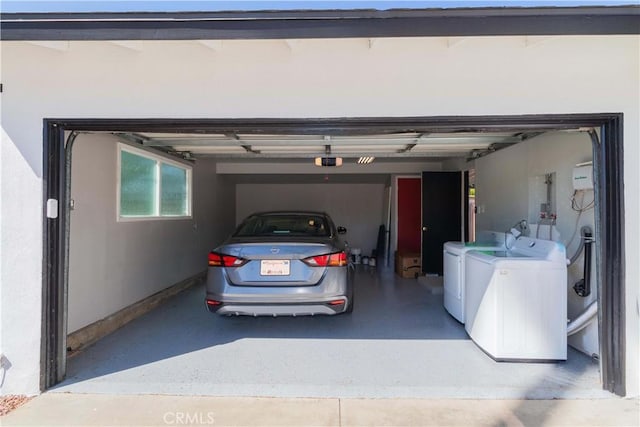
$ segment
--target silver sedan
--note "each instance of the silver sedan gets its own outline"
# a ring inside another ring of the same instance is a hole
[[[352,275],[348,267],[349,259],[345,246],[338,235],[346,233],[346,228],[336,227],[327,213],[311,212],[266,212],[254,214],[245,219],[232,236],[220,246],[209,253],[205,303],[209,311],[223,315],[273,316],[330,315],[353,312],[353,290]]]

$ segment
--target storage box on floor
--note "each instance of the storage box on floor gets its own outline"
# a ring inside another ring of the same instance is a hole
[[[421,272],[421,255],[418,253],[412,253],[396,252],[395,261],[395,273],[404,278],[416,278]]]

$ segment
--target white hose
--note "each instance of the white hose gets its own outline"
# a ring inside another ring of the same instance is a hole
[[[595,300],[577,317],[567,325],[567,335],[570,336],[580,331],[586,327],[595,317],[597,313],[597,300]]]

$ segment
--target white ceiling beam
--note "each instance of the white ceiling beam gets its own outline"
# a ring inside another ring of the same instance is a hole
[[[372,146],[387,145],[400,147],[404,147],[409,144],[415,144],[419,146],[428,146],[434,144],[438,145],[443,144],[453,147],[459,145],[484,143],[488,144],[492,143],[505,144],[520,142],[520,139],[515,137],[503,138],[482,137],[450,138],[431,138],[428,137],[420,139],[397,138],[381,139],[344,139],[338,140],[334,139],[330,140],[330,144],[334,147],[349,146]],[[180,146],[184,145],[193,146],[219,146],[227,145],[236,146],[240,143],[255,146],[311,146],[326,145],[328,141],[323,139],[306,139],[300,140],[281,138],[283,139],[255,139],[245,136],[241,139],[225,138],[205,139],[201,138],[157,139],[149,139],[144,141],[143,144],[149,146]]]
[[[179,152],[187,151],[193,154],[245,154],[247,151],[245,147],[240,146],[234,147],[228,146],[216,147],[218,146],[199,147],[195,147],[186,146],[182,147],[179,147],[175,150]]]
[[[410,152],[417,153],[428,153],[432,152],[441,151],[454,152],[452,151],[461,152],[465,152],[470,150],[479,149],[486,149],[494,144],[465,144],[467,145],[453,146],[442,145],[434,146],[430,146],[418,145],[414,147]]]
[[[352,175],[363,174],[393,174],[420,173],[424,171],[438,171],[442,170],[441,160],[436,159],[429,161],[422,159],[415,159],[415,161],[391,162],[375,162],[367,166],[358,165],[355,160],[344,161],[342,167],[316,167],[312,159],[306,159],[292,163],[284,163],[275,159],[270,162],[266,159],[260,162],[231,160],[227,162],[223,159],[216,164],[216,173],[223,174],[253,176],[257,174],[266,174],[284,176],[284,174],[296,174],[299,182],[299,174],[316,174],[320,175],[343,174],[347,173]]]
[[[26,41],[26,43],[36,46],[48,49],[57,51],[64,52],[68,51],[70,47],[70,41]]]
[[[326,157],[327,155],[324,151],[293,153],[288,153],[266,152],[262,151],[258,154],[235,152],[202,152],[190,151],[191,154],[197,157],[219,157],[233,159],[256,159],[269,158],[280,159],[284,158],[291,159],[299,159],[321,157]],[[410,152],[406,153],[374,153],[374,154],[358,152],[359,153],[333,153],[329,157],[358,158],[364,155],[373,155],[377,158],[422,158],[431,157],[435,158],[448,157],[466,157],[467,152],[461,152],[457,151],[451,152],[438,151],[431,153],[414,153]]]
[[[229,138],[229,135],[234,135],[245,140],[272,140],[279,139],[302,140],[324,140],[324,136],[329,136],[329,141],[356,140],[400,140],[413,141],[419,138],[424,139],[449,139],[472,138],[506,138],[514,136],[514,132],[463,132],[443,133],[413,132],[387,134],[355,135],[338,135],[310,134],[306,135],[302,134],[257,134],[240,132],[236,133],[171,133],[145,132],[139,134],[147,138],[159,140],[184,139],[222,139]]]

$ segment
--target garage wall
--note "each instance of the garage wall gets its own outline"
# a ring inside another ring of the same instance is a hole
[[[2,126],[4,131],[0,145],[1,169],[1,246],[0,291],[2,295],[2,351],[11,363],[0,393],[36,393],[39,387],[41,330],[43,189],[43,118],[207,118],[409,116],[454,116],[624,112],[624,143],[626,295],[626,331],[627,389],[630,396],[640,393],[640,297],[640,223],[636,220],[640,207],[640,144],[640,37],[630,36],[480,37],[377,39],[374,45],[365,39],[297,40],[294,47],[281,40],[252,40],[224,41],[216,50],[196,41],[141,41],[130,46],[100,41],[77,41],[48,44],[2,41]]]
[[[352,248],[361,248],[363,255],[368,255],[376,248],[378,229],[380,225],[384,223],[385,205],[383,200],[385,184],[356,184],[343,183],[339,184],[237,184],[236,215],[236,222],[239,223],[252,212],[275,210],[310,210],[327,212],[332,218],[337,226],[344,226],[349,231],[343,237]]]
[[[585,211],[578,219],[578,213],[571,209],[571,197],[573,192],[572,179],[573,168],[576,164],[592,160],[592,149],[590,137],[587,133],[569,133],[556,132],[545,134],[476,160],[476,201],[478,209],[477,220],[477,230],[509,230],[519,219],[526,219],[534,224],[535,213],[539,211],[538,195],[541,177],[547,173],[555,173],[555,201],[557,216],[557,227],[562,242],[567,245],[577,225],[579,234],[581,226],[588,225],[595,232],[594,210]],[[583,277],[583,256],[568,268],[567,292],[568,298],[568,316],[572,320],[597,298],[596,269],[595,257],[592,261],[592,294],[585,298],[579,297],[572,288],[575,282]],[[599,354],[597,322],[592,322],[587,328],[569,338],[569,344],[589,355]],[[575,238],[572,244],[567,249],[567,256],[571,257],[577,249],[579,238]],[[589,190],[585,194],[585,202],[593,200],[594,192]],[[544,238],[548,238],[548,233],[544,233]]]
[[[233,225],[234,187],[224,185],[215,174],[215,162],[211,160],[199,161],[193,167],[193,219],[181,220],[150,220],[130,222],[117,222],[117,155],[118,141],[110,135],[80,135],[76,140],[73,151],[71,196],[75,206],[71,213],[68,331],[72,332],[206,269],[206,256],[210,248],[220,242]]]

